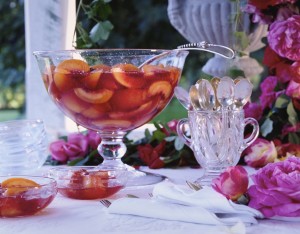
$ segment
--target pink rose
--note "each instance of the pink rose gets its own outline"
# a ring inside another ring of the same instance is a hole
[[[257,119],[255,120],[260,120],[262,116],[263,113],[261,105],[260,105],[256,103],[247,103],[244,107],[245,118],[251,117]]]
[[[49,148],[51,155],[53,159],[64,163],[68,161],[68,160],[72,160],[77,158],[80,157],[85,157],[88,152],[88,140],[86,136],[82,134],[78,133],[73,133],[68,136],[68,138],[67,142],[63,140],[59,140],[54,142],[50,144]]]
[[[248,181],[248,174],[246,170],[241,166],[231,166],[233,167],[228,167],[225,172],[221,173],[221,175],[213,180],[212,183],[212,187],[218,192],[222,194],[228,199],[235,201],[242,195],[247,191],[249,179]]]
[[[268,41],[271,48],[277,53],[281,56],[289,59],[295,61],[300,60],[300,40],[299,42],[300,34],[300,15],[295,15],[284,21],[277,21],[273,22],[270,26],[270,30],[268,34]]]
[[[292,73],[290,68],[291,66],[290,62],[284,61],[282,61],[276,65],[276,75],[278,79],[278,81],[282,83],[286,83],[294,78],[293,74]]]
[[[94,131],[88,130],[87,135],[86,134],[88,141],[89,146],[93,149],[92,150],[98,149],[97,148],[100,143],[101,143],[101,139],[100,135],[96,132]]]
[[[277,84],[277,77],[273,76],[268,76],[268,77],[264,79],[260,86],[262,93],[260,97],[260,101],[262,106],[262,109],[264,109],[267,107],[271,108],[276,98],[276,92],[274,91]]]
[[[285,94],[290,97],[297,99],[299,99],[300,101],[300,83],[297,83],[293,81],[290,81],[287,87]]]
[[[171,131],[172,132],[176,133],[177,131],[177,126],[178,120],[172,120],[167,123],[167,124]]]
[[[254,167],[256,168],[265,166],[269,163],[274,162],[277,157],[277,153],[276,148],[273,142],[270,142],[266,140],[261,138],[257,138],[244,152],[245,156],[245,161],[249,166]]]
[[[250,186],[248,193],[250,199],[249,206],[258,210],[262,212],[265,217],[279,216],[298,217],[300,216],[300,158],[294,157],[289,157],[287,160],[275,163],[271,163],[262,168],[255,174],[251,178],[253,179],[254,185]]]

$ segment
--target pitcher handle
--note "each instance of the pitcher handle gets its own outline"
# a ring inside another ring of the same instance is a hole
[[[182,45],[177,47],[178,50],[201,50],[216,54],[223,57],[227,59],[233,59],[235,56],[235,52],[230,48],[226,46],[215,44],[209,43],[205,41],[201,41],[203,42],[191,43]]]
[[[244,120],[245,126],[249,124],[253,127],[253,128],[252,132],[250,136],[244,139],[244,146],[245,148],[252,144],[257,138],[259,134],[259,125],[257,121],[253,118],[247,118]]]
[[[189,127],[189,120],[186,118],[179,120],[177,124],[177,127],[176,127],[178,135],[188,147],[191,147],[191,138],[190,138],[186,135],[184,131],[184,128],[187,124]]]

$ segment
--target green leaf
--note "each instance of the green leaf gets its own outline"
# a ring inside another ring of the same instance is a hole
[[[288,135],[288,139],[290,143],[296,144],[300,144],[300,137],[296,134],[298,133],[289,133]]]
[[[106,20],[107,21],[99,22],[91,29],[90,33],[90,37],[93,42],[98,42],[102,40],[107,40],[109,36],[111,31],[113,28],[113,26],[110,21]]]
[[[176,150],[179,151],[182,149],[183,149],[184,145],[184,143],[181,139],[180,137],[176,137],[174,144]]]
[[[249,39],[245,32],[241,31],[238,31],[234,33],[237,43],[238,44],[240,48],[237,48],[241,51],[242,51],[247,48],[247,47],[249,44]]]
[[[265,137],[270,133],[272,132],[273,128],[273,121],[269,118],[267,118],[261,126],[261,132],[263,137]]]
[[[292,102],[290,102],[287,107],[287,111],[288,117],[289,122],[293,125],[296,125],[298,121],[298,119],[297,114],[295,110]]]
[[[165,140],[168,142],[174,141],[176,138],[176,136],[168,136],[170,137],[166,137]]]
[[[163,133],[163,132],[159,130],[155,130],[153,133],[153,140],[156,140],[160,142],[166,137],[165,133]]]
[[[278,97],[275,103],[275,108],[285,108],[287,107],[289,102],[289,98],[285,95],[282,95]]]

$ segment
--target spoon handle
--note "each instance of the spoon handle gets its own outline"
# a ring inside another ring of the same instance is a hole
[[[182,45],[177,47],[177,49],[196,50],[201,50],[213,53],[221,56],[228,59],[232,59],[235,57],[235,53],[231,48],[221,45],[209,43],[205,41],[201,41],[203,42],[191,43]]]

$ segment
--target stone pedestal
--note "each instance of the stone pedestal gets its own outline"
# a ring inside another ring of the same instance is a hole
[[[216,56],[209,60],[202,70],[208,74],[221,77],[225,75],[230,67],[234,66],[244,70],[246,64],[252,65],[250,69],[246,68],[247,73],[246,76],[250,77],[259,74],[263,69],[254,59],[249,57],[250,53],[263,47],[265,45],[261,42],[261,38],[267,34],[267,26],[261,25],[252,30],[251,23],[248,15],[244,14],[240,19],[239,26],[241,28],[237,29],[237,24],[234,18],[238,8],[235,2],[228,0],[190,0],[186,1],[178,0],[169,0],[168,11],[168,15],[171,23],[190,43],[204,41],[211,43],[223,45],[239,51],[245,54],[240,64],[238,60],[232,61],[227,60],[221,57]],[[247,47],[241,49],[240,40],[238,40],[235,34],[237,30],[245,32],[246,36],[248,37],[249,43]]]

